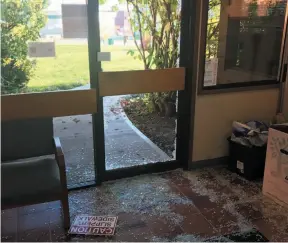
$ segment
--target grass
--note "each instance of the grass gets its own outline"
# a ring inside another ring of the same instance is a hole
[[[89,82],[89,71],[88,50],[88,46],[84,44],[56,44],[56,58],[38,58],[37,61],[35,72],[28,84],[28,92],[38,92],[58,90],[65,90],[90,83]],[[127,51],[131,48],[120,46],[106,46],[102,48],[102,52],[111,52],[111,62],[102,62],[102,67],[103,71],[118,71],[143,69],[143,63],[139,60],[134,60],[132,56],[127,55]]]

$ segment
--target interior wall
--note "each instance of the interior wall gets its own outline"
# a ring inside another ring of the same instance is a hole
[[[286,81],[284,95],[283,108],[283,112],[285,117],[288,118],[288,74],[286,77]]]
[[[288,118],[288,71],[286,74],[286,81],[284,85],[284,89],[283,96],[284,94],[283,101],[283,110],[282,110],[284,114],[285,117]],[[284,63],[288,63],[288,33],[286,29],[286,37],[285,50],[284,54],[285,52],[283,59],[284,59]]]
[[[279,99],[279,88],[264,89],[260,90],[232,92],[213,94],[197,94],[198,86],[195,91],[196,96],[194,117],[192,117],[192,121],[194,120],[192,131],[193,144],[191,150],[192,163],[195,162],[205,161],[224,157],[228,155],[228,143],[227,139],[231,134],[233,121],[244,121],[255,120],[270,121],[276,113]],[[205,49],[204,38],[206,38],[206,29],[204,25],[206,16],[205,17],[206,10],[201,0],[199,0],[200,8],[199,15],[200,23],[196,30],[199,32],[199,41],[195,47],[196,50],[194,58],[196,64],[194,67],[194,72],[195,76],[193,81],[198,85],[200,80],[203,80],[203,69],[202,60]],[[288,99],[286,95],[286,102],[288,110]],[[223,3],[229,3],[229,1],[223,0]],[[221,41],[219,47],[221,49]],[[221,67],[221,63],[217,64]]]
[[[270,121],[272,117],[276,114],[279,93],[279,89],[269,89],[266,90],[238,92],[204,95],[197,96],[195,106],[194,136],[192,160],[193,162],[223,157],[228,155],[228,148],[227,137],[231,134],[232,122],[235,120],[241,121],[254,120],[259,120]]]

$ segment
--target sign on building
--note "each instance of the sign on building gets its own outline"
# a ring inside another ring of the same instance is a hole
[[[114,235],[117,221],[117,217],[103,216],[97,216],[81,215],[77,215],[75,219],[69,230],[69,234],[73,234],[94,235],[104,235],[109,236]]]
[[[62,15],[63,37],[66,38],[87,38],[88,36],[87,12],[87,5],[85,4],[62,4]]]
[[[55,57],[55,42],[29,42],[28,47],[28,53],[29,57],[35,58],[48,57]]]
[[[97,60],[98,62],[105,61],[111,61],[111,53],[109,52],[98,52],[97,55]]]
[[[210,86],[217,85],[217,81],[218,63],[218,58],[214,58],[206,60],[205,65],[204,83],[204,86]]]

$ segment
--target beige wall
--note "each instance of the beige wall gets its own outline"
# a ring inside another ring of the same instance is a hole
[[[193,146],[191,150],[192,163],[205,160],[220,158],[228,155],[228,143],[227,139],[231,134],[233,121],[261,120],[270,121],[276,113],[279,99],[279,88],[271,89],[249,91],[244,91],[225,93],[202,95],[196,95],[193,139]],[[202,41],[203,36],[206,36],[206,30],[201,23],[206,23],[201,13],[203,13],[207,10],[201,4],[201,0],[199,0],[200,7],[199,16],[199,25],[197,30],[199,33],[199,42],[196,43],[195,47],[197,51],[194,57],[197,64],[194,69],[196,77],[196,83],[199,84],[198,80],[203,80],[202,54],[204,52],[205,48]],[[286,108],[288,113],[288,83],[287,85]],[[223,43],[220,42],[219,48],[224,48]],[[219,65],[220,69],[223,64],[219,59]],[[227,3],[230,1],[226,0],[221,3]],[[197,92],[197,87],[196,86],[195,96]]]
[[[272,89],[270,90],[262,90],[256,91],[238,92],[206,95],[198,96],[196,100],[194,130],[193,154],[192,156],[193,162],[198,161],[222,157],[228,155],[227,137],[231,134],[231,127],[234,120],[246,121],[251,119],[262,120],[269,120],[276,114],[279,91],[278,89]]]
[[[286,82],[284,87],[284,91],[283,108],[283,112],[286,118],[288,118],[288,74],[287,72],[286,78]],[[285,50],[284,59],[284,63],[288,63],[288,32],[286,32],[286,41]]]
[[[286,118],[288,119],[288,74],[286,77],[286,81],[284,95],[283,110],[283,112]]]

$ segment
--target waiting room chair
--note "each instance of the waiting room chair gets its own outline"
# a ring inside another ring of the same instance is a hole
[[[67,230],[70,226],[70,220],[68,196],[68,192],[66,178],[65,160],[61,145],[59,138],[53,138],[53,122],[52,118],[39,119],[2,122],[1,145],[2,149],[1,160],[1,185],[2,193],[1,197],[2,209],[6,209],[59,200],[61,201],[64,218],[64,226]],[[43,155],[51,155],[52,153],[56,156],[51,158]]]

